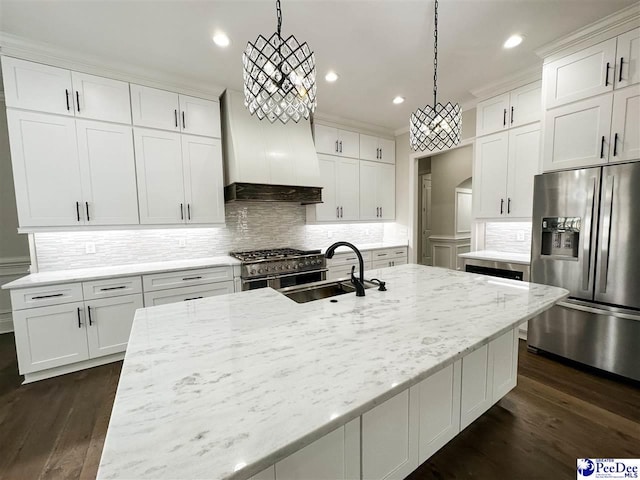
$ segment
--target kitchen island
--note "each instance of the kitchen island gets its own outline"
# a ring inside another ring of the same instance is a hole
[[[566,297],[567,290],[417,265],[405,265],[367,272],[387,282],[388,292],[368,289],[364,298],[349,294],[299,305],[270,288],[138,310],[132,329],[97,478],[259,478],[402,478],[515,386],[517,358],[517,326]]]

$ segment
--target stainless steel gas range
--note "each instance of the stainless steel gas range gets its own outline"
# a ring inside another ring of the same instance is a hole
[[[231,252],[230,255],[242,261],[241,271],[242,291],[268,287],[277,289],[325,280],[327,270],[325,257],[320,250],[307,251],[288,248],[263,250],[239,252]]]

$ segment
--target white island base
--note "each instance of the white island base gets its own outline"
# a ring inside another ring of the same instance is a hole
[[[402,479],[412,472],[516,386],[518,353],[518,328],[515,328],[377,406],[252,477],[251,480],[333,479],[338,480],[361,479]]]

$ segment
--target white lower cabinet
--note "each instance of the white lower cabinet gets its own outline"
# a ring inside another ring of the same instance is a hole
[[[496,339],[489,344],[489,355],[492,360],[493,366],[492,403],[495,403],[503,397],[516,386],[517,382],[518,346],[518,330],[517,328]]]
[[[94,358],[109,355],[126,351],[136,309],[143,308],[143,301],[141,293],[125,296],[99,299],[85,302],[87,313],[87,335],[90,358]]]
[[[489,353],[489,345],[487,344],[465,356],[462,360],[462,379],[460,424],[461,430],[465,428],[492,406],[492,398],[493,367]]]
[[[148,307],[199,299],[232,293],[234,292],[234,281],[228,281],[192,287],[172,288],[174,289],[149,292],[144,294],[144,299],[145,307]]]

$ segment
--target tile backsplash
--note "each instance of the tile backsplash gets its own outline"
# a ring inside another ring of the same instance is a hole
[[[531,234],[532,226],[531,222],[487,222],[485,226],[485,249],[489,250],[516,253],[530,254],[531,246]],[[521,239],[517,239],[519,234]]]
[[[34,237],[39,271],[44,271],[137,263],[225,255],[232,251],[279,247],[323,248],[340,239],[362,244],[401,240],[406,243],[407,233],[402,226],[395,224],[370,223],[315,225],[306,225],[306,207],[295,204],[281,203],[276,204],[256,203],[231,203],[226,205],[226,226],[210,228],[185,228],[36,233]],[[86,254],[86,243],[95,244],[95,253]]]

